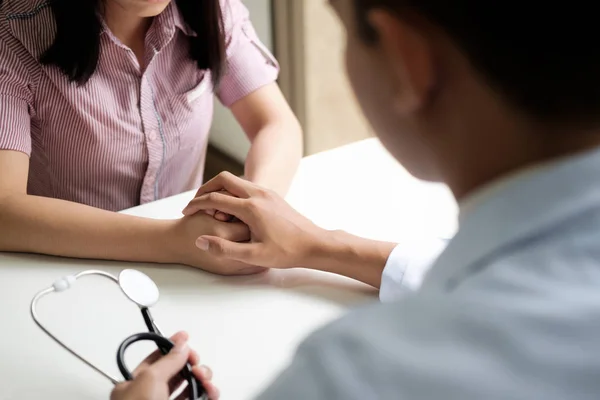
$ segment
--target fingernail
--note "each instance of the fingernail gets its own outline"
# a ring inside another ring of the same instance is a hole
[[[181,353],[187,351],[188,348],[187,341],[181,341],[176,343],[172,350],[172,352],[177,353]]]
[[[176,336],[178,336],[182,339],[179,340],[187,341],[189,338],[189,334],[185,331],[178,331],[180,332],[176,333]]]
[[[196,243],[195,243],[198,248],[204,251],[210,250],[209,249],[209,242],[205,239],[201,237],[199,237],[196,241]]]

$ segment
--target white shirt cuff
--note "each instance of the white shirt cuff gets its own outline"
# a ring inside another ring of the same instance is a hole
[[[447,241],[443,239],[425,240],[415,244],[399,244],[392,250],[384,268],[380,288],[379,297],[381,302],[391,302],[396,300],[407,294],[418,290],[426,274],[433,263],[446,247]]]

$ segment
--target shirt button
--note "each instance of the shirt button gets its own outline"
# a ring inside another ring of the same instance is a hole
[[[157,136],[156,132],[155,130],[151,130],[148,134],[148,136],[149,140],[153,141],[156,140]]]

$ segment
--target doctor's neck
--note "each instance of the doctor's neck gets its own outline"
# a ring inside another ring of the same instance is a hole
[[[582,126],[576,120],[559,123],[555,120],[533,119],[499,99],[499,95],[487,87],[475,85],[469,87],[455,88],[459,94],[465,95],[458,99],[452,96],[449,100],[454,102],[448,106],[441,119],[436,121],[435,131],[445,133],[430,136],[435,143],[436,150],[437,166],[441,179],[446,182],[458,201],[480,188],[524,170],[587,151],[600,146],[600,124],[588,123]]]

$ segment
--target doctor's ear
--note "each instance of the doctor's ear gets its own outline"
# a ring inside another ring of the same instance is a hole
[[[372,9],[366,16],[367,32],[370,37],[371,45],[377,48],[381,55],[383,64],[388,71],[394,93],[394,107],[400,114],[410,114],[423,107],[428,100],[436,80],[433,55],[430,40],[425,31],[427,25],[416,20],[401,19],[395,14],[383,9]]]

